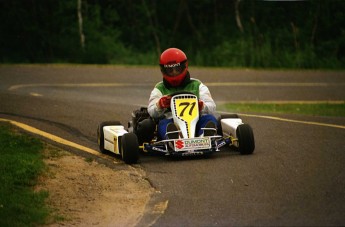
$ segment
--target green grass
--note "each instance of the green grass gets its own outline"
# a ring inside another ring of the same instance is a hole
[[[0,226],[36,226],[44,223],[49,214],[49,208],[45,205],[45,201],[49,192],[43,191],[34,192],[34,186],[36,185],[38,177],[46,169],[43,159],[43,155],[42,153],[44,146],[41,141],[24,134],[17,133],[9,124],[1,123],[0,126],[0,181]]]
[[[278,113],[297,114],[319,116],[330,116],[345,117],[345,102],[341,103],[230,103],[219,106],[217,109],[232,112],[243,112],[264,113],[268,114],[271,113]]]

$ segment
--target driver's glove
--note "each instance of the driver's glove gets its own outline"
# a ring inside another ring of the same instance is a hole
[[[204,106],[204,102],[202,100],[198,100],[199,113],[200,112],[203,110]]]
[[[170,106],[171,96],[165,96],[161,97],[157,103],[157,106],[161,109],[169,108]]]

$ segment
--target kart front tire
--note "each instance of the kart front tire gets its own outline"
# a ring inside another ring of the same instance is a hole
[[[107,126],[116,125],[120,125],[122,124],[118,121],[106,121],[101,123],[100,123],[97,129],[97,138],[99,149],[101,153],[105,153],[108,151],[104,149],[104,134],[103,127]]]
[[[241,155],[242,154],[243,155],[252,154],[255,148],[255,144],[253,131],[250,125],[246,124],[242,124],[237,127],[236,132],[238,140],[238,145],[239,143],[238,149]]]
[[[137,136],[133,133],[127,133],[123,135],[121,139],[121,152],[122,160],[127,164],[136,164],[139,158],[139,145]]]

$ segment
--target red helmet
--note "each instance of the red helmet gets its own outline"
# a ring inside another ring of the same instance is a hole
[[[162,53],[160,57],[160,66],[163,77],[171,86],[178,86],[182,83],[185,78],[187,74],[188,67],[188,63],[187,58],[184,52],[179,49],[175,48],[169,48]]]

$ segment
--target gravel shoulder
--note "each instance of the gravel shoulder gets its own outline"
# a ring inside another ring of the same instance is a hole
[[[53,215],[51,216],[47,226],[131,226],[135,226],[140,220],[144,213],[145,207],[154,191],[147,180],[143,179],[143,173],[139,170],[134,168],[127,170],[115,170],[108,167],[95,161],[78,156],[48,144],[45,153],[45,162],[47,165],[47,170],[40,179],[40,183],[35,190],[46,190],[50,193],[47,201],[48,205],[53,209]]]

